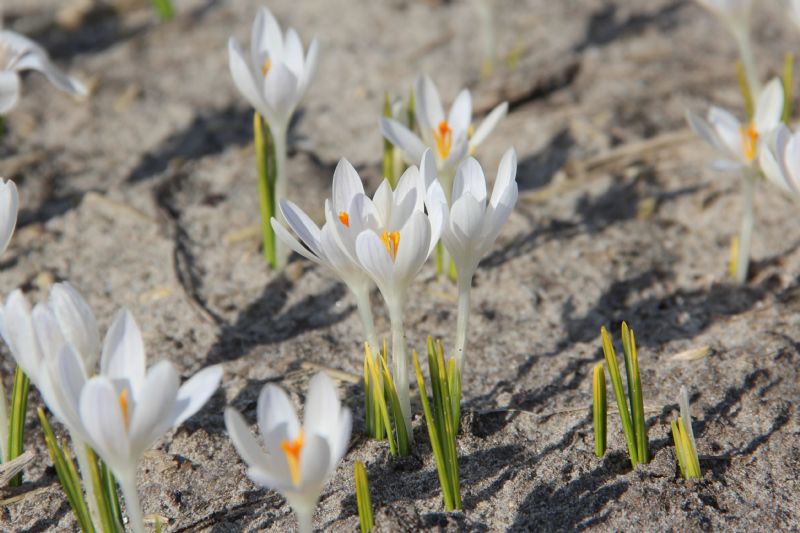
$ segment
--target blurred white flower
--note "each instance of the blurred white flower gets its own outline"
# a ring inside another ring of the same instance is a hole
[[[782,123],[779,128],[764,140],[759,153],[759,161],[761,169],[768,180],[794,196],[800,196],[800,130],[793,132]]]
[[[0,115],[5,114],[15,107],[19,99],[20,89],[20,81],[19,72],[25,70],[36,70],[42,72],[55,87],[70,94],[81,96],[85,96],[87,92],[86,88],[79,82],[64,74],[50,61],[49,56],[43,48],[25,36],[9,30],[0,30]]]
[[[797,26],[800,27],[800,0],[788,0],[788,5],[789,13],[792,19]]]
[[[313,513],[325,484],[336,469],[347,450],[352,428],[351,412],[340,404],[333,382],[322,372],[311,379],[305,407],[304,421],[301,426],[294,408],[285,392],[279,387],[269,384],[264,387],[259,397],[257,409],[258,425],[262,440],[262,445],[254,438],[241,414],[233,408],[225,409],[225,423],[234,446],[248,467],[248,476],[257,484],[282,493],[297,515],[300,533],[312,532]]]
[[[748,124],[741,124],[734,115],[722,109],[712,106],[706,121],[690,111],[687,114],[687,120],[691,128],[724,158],[714,163],[715,167],[722,170],[737,169],[751,166],[757,157],[761,139],[766,137],[780,125],[784,103],[784,94],[781,82],[776,78],[769,83],[760,94],[756,102],[753,121]]]
[[[68,343],[59,353],[59,379],[68,403],[77,406],[83,433],[91,446],[111,469],[122,487],[131,526],[135,533],[145,532],[136,486],[136,468],[145,451],[149,448],[171,428],[176,427],[199,410],[217,389],[222,376],[222,369],[219,365],[204,368],[180,387],[177,372],[169,361],[161,361],[147,371],[143,340],[138,326],[130,313],[124,309],[117,316],[105,337],[100,362],[100,374],[89,379],[81,359]]]
[[[452,193],[452,207],[444,217],[445,222],[442,234],[442,241],[456,265],[459,293],[459,307],[458,311],[455,356],[461,370],[463,366],[469,310],[469,297],[472,279],[480,261],[490,250],[503,226],[512,212],[518,197],[518,187],[516,181],[517,162],[514,148],[507,151],[500,163],[491,197],[487,196],[486,178],[480,165],[474,158],[470,158],[461,165],[456,176]],[[445,211],[447,206],[443,204]]]
[[[19,205],[18,194],[16,186],[14,182],[10,180],[6,181],[0,178],[0,254],[4,253],[8,246],[16,225]]]
[[[267,8],[262,7],[258,12],[252,28],[250,50],[250,57],[246,58],[237,41],[232,36],[228,43],[230,69],[234,82],[241,93],[258,112],[266,118],[273,135],[278,135],[275,130],[285,130],[298,103],[305,93],[309,83],[317,68],[318,46],[316,39],[312,41],[305,56],[300,38],[294,28],[289,28],[284,36],[276,19]]]
[[[432,148],[444,189],[449,194],[452,178],[458,165],[485,140],[508,111],[508,104],[504,102],[496,107],[473,133],[472,126],[472,103],[470,91],[466,89],[461,91],[452,105],[449,114],[445,116],[441,100],[437,89],[432,80],[427,75],[420,75],[415,88],[415,112],[422,139],[398,121],[390,118],[382,118],[380,123],[382,135],[403,151],[408,162],[414,164],[421,160],[426,148]]]

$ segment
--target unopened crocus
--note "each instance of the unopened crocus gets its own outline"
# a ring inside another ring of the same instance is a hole
[[[141,507],[136,486],[136,468],[144,453],[170,429],[176,427],[199,410],[217,389],[222,376],[222,369],[219,365],[204,368],[180,387],[178,373],[169,361],[161,361],[147,370],[144,345],[139,328],[130,312],[123,310],[117,316],[105,337],[100,362],[100,373],[92,378],[88,376],[81,360],[69,344],[60,351],[58,365],[59,377],[65,398],[70,405],[78,406],[81,430],[92,447],[113,472],[122,489],[132,530],[136,533],[145,532]]]
[[[500,163],[491,197],[487,196],[486,176],[477,160],[470,158],[461,165],[456,176],[452,193],[453,202],[448,215],[444,217],[445,223],[442,233],[442,241],[456,265],[459,296],[455,355],[459,370],[463,369],[469,311],[469,302],[472,279],[480,261],[489,251],[514,208],[518,197],[518,187],[516,182],[517,160],[514,148],[507,150]]]
[[[793,132],[784,125],[780,125],[776,131],[765,139],[759,154],[760,167],[768,180],[793,196],[800,196],[800,131]]]
[[[392,332],[392,359],[394,367],[394,379],[409,435],[411,435],[411,418],[404,321],[404,312],[408,297],[409,288],[437,244],[444,224],[444,199],[439,183],[433,183],[426,196],[427,214],[422,208],[423,203],[391,201],[390,193],[380,194],[380,189],[371,203],[362,197],[356,198],[356,203],[361,199],[361,205],[355,205],[350,220],[357,220],[359,225],[341,230],[357,234],[355,241],[355,252],[359,262],[376,283],[388,307]],[[402,179],[395,194],[403,188],[404,178],[417,183],[417,188],[424,188],[425,179],[416,167],[410,167]],[[431,151],[427,150],[423,155],[421,166],[429,169],[434,167]]]
[[[21,82],[19,72],[27,70],[35,70],[44,74],[55,87],[67,93],[78,96],[85,96],[87,92],[86,88],[79,82],[63,73],[52,63],[46,50],[30,39],[18,33],[8,30],[0,30],[0,115],[4,115],[13,109],[17,104],[19,99]]]
[[[727,28],[735,38],[751,94],[755,95],[760,92],[760,85],[754,59],[750,37],[750,28],[753,0],[697,0],[699,4],[717,17]]]
[[[305,56],[300,38],[294,28],[289,28],[284,36],[276,19],[267,8],[262,7],[258,12],[252,28],[249,58],[244,54],[236,40],[232,36],[228,43],[230,73],[237,88],[258,113],[266,119],[274,143],[276,172],[274,188],[275,205],[285,198],[287,186],[286,179],[287,135],[291,118],[316,71],[318,58],[318,45],[316,39],[312,41]],[[279,267],[285,260],[286,253],[281,249],[276,252]]]
[[[473,130],[472,113],[472,99],[470,91],[465,89],[458,94],[447,115],[445,115],[439,92],[430,77],[421,74],[415,86],[415,111],[421,138],[398,121],[388,118],[383,118],[380,124],[383,135],[404,153],[408,163],[416,164],[420,161],[426,149],[430,148],[435,159],[442,186],[448,196],[452,185],[452,181],[458,166],[467,156],[475,152],[479,145],[485,140],[508,111],[508,104],[504,102],[494,108],[479,126]]]
[[[691,112],[687,112],[687,119],[692,129],[721,155],[723,159],[715,162],[715,167],[722,170],[741,169],[743,176],[743,202],[744,206],[737,252],[735,277],[739,283],[744,283],[747,278],[749,263],[749,254],[754,222],[754,196],[759,175],[758,162],[759,151],[763,145],[762,141],[770,136],[781,124],[784,102],[784,92],[780,80],[776,78],[769,82],[760,94],[756,102],[753,119],[748,123],[742,124],[733,114],[716,107],[710,109],[707,122]]]
[[[225,410],[226,427],[236,449],[248,467],[247,474],[256,484],[279,492],[285,497],[297,516],[300,533],[313,532],[313,514],[324,486],[334,472],[347,450],[352,428],[352,418],[349,409],[341,405],[333,383],[324,373],[319,373],[311,380],[305,406],[304,420],[302,426],[291,402],[285,392],[279,387],[269,384],[263,388],[258,400],[257,412],[261,443],[254,438],[241,414],[231,407]]]
[[[365,337],[374,352],[379,350],[370,302],[370,291],[374,285],[371,279],[358,262],[354,254],[343,247],[336,225],[350,225],[349,213],[355,197],[364,195],[363,183],[356,170],[345,158],[338,163],[333,175],[332,199],[326,200],[325,207],[326,220],[321,229],[302,209],[287,199],[280,202],[280,209],[287,224],[298,238],[293,235],[278,221],[273,218],[271,223],[277,237],[291,249],[306,258],[329,269],[346,284],[355,297]]]

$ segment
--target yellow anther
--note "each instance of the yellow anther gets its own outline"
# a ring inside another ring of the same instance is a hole
[[[442,119],[437,128],[434,129],[433,134],[438,154],[441,159],[446,159],[450,153],[452,146],[452,131],[447,121]]]
[[[266,77],[270,69],[271,69],[272,63],[271,59],[267,58],[263,63],[261,67],[261,70],[262,76]]]
[[[284,440],[281,444],[281,449],[286,455],[287,460],[289,467],[293,485],[298,486],[300,482],[300,456],[304,442],[304,435],[302,429],[298,437],[292,441]]]
[[[120,406],[123,418],[124,423],[126,430],[129,426],[128,398],[128,389],[126,388],[118,395],[118,402]]]
[[[345,211],[340,211],[338,215],[338,217],[340,221],[345,227],[349,227],[349,214]]]
[[[756,158],[759,135],[757,131],[753,125],[749,125],[741,128],[740,132],[741,136],[743,153],[747,162],[751,162]]]
[[[399,246],[400,234],[398,231],[392,232],[384,231],[380,238],[393,260],[396,259],[397,251]]]

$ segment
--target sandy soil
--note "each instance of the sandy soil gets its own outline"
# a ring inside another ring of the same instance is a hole
[[[753,274],[745,287],[734,286],[724,278],[730,238],[737,231],[740,209],[738,178],[708,170],[711,152],[685,130],[684,109],[703,110],[707,101],[738,107],[732,43],[720,26],[689,0],[506,0],[499,15],[499,50],[520,56],[513,70],[502,64],[490,81],[479,80],[477,23],[469,2],[314,0],[269,2],[278,17],[323,42],[320,69],[295,124],[289,170],[292,199],[319,217],[337,159],[349,157],[373,189],[379,181],[381,141],[377,126],[383,91],[406,92],[419,70],[433,74],[447,101],[467,84],[482,111],[507,98],[513,110],[479,153],[490,175],[509,144],[520,154],[518,208],[475,278],[460,453],[464,512],[443,514],[438,482],[421,415],[414,422],[418,444],[411,458],[391,459],[386,446],[363,438],[360,327],[348,291],[320,269],[298,259],[281,275],[266,270],[259,251],[250,111],[228,77],[226,42],[230,34],[246,41],[258,1],[180,1],[178,19],[160,26],[147,8],[94,9],[71,29],[56,16],[63,4],[54,0],[13,0],[5,7],[9,25],[41,41],[61,66],[95,86],[92,99],[80,105],[53,91],[40,75],[27,76],[23,103],[8,119],[11,134],[0,143],[0,173],[18,182],[23,206],[19,230],[1,265],[0,292],[22,285],[33,299],[43,298],[52,280],[69,279],[84,293],[106,327],[116,307],[128,306],[142,325],[151,361],[170,358],[186,377],[207,364],[224,363],[224,385],[203,411],[159,443],[140,465],[139,486],[146,513],[165,516],[168,531],[288,531],[296,524],[282,497],[252,485],[225,432],[221,410],[232,404],[254,422],[257,393],[266,381],[281,384],[300,405],[310,376],[320,367],[339,370],[341,393],[357,419],[349,452],[323,496],[314,522],[320,530],[355,531],[358,526],[352,471],[355,459],[366,462],[380,531],[722,530],[769,531],[797,529],[800,504],[800,417],[797,410],[800,333],[800,228],[794,223],[798,206],[769,186],[759,191]],[[592,364],[600,359],[599,327],[617,328],[625,319],[637,332],[653,462],[631,471],[618,419],[610,415],[608,455],[594,458],[590,409]],[[76,528],[31,415],[27,445],[40,455],[21,488],[2,491],[0,530],[69,531]],[[413,289],[407,317],[411,345],[421,347],[427,334],[453,341],[456,291],[427,268]],[[691,392],[703,480],[687,483],[679,478],[669,428],[681,383]],[[800,33],[783,20],[774,2],[758,10],[756,40],[762,75],[779,71],[784,52],[800,47]],[[708,345],[712,355],[691,363],[671,360],[680,351]],[[378,330],[388,334],[387,318],[375,293]],[[1,370],[8,385],[12,366],[4,356]]]

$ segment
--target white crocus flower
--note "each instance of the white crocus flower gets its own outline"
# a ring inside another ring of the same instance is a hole
[[[306,401],[304,419],[302,426],[286,393],[275,385],[266,385],[260,394],[257,407],[258,424],[262,439],[262,445],[254,438],[241,414],[231,407],[225,410],[226,427],[236,449],[248,467],[248,476],[257,484],[279,492],[285,497],[297,516],[300,533],[313,532],[313,514],[324,486],[335,470],[347,450],[352,428],[351,411],[341,405],[333,384],[324,373],[318,373],[311,381]]]
[[[246,58],[237,41],[232,36],[228,43],[230,71],[235,84],[241,93],[248,101],[267,121],[274,144],[276,161],[275,199],[277,204],[286,197],[286,179],[287,133],[291,118],[316,71],[318,60],[318,42],[313,39],[305,56],[300,38],[294,28],[289,28],[284,36],[277,21],[269,10],[262,7],[258,12],[252,28],[250,48],[250,57]],[[287,255],[285,250],[278,248],[276,254],[279,267],[283,265]]]
[[[4,253],[8,246],[16,226],[19,204],[17,188],[14,182],[10,180],[6,181],[0,178],[0,254]]]
[[[490,250],[503,226],[513,210],[518,197],[518,187],[516,181],[517,161],[515,152],[513,148],[507,151],[500,163],[491,198],[487,196],[486,178],[480,164],[473,158],[469,158],[459,169],[455,179],[452,195],[453,203],[448,216],[445,216],[445,223],[442,235],[442,241],[456,265],[458,280],[459,300],[455,354],[459,369],[463,370],[463,366],[469,311],[469,301],[472,279],[480,261]]]
[[[780,125],[776,131],[765,139],[759,152],[759,160],[761,169],[768,180],[793,196],[800,196],[800,130],[793,132],[784,125]]]
[[[389,192],[381,194],[380,188],[372,202],[365,202],[363,196],[357,196],[353,204],[364,203],[353,208],[354,213],[361,211],[359,216],[353,217],[351,212],[349,231],[356,233],[355,252],[360,263],[376,283],[389,310],[392,333],[392,357],[397,391],[409,436],[411,435],[409,386],[403,315],[411,284],[429,257],[439,240],[444,222],[444,197],[439,184],[434,181],[427,195],[427,214],[423,211],[421,203],[412,196],[405,206],[403,200],[397,201],[397,193],[406,187],[409,192],[406,197],[411,195],[411,183],[416,183],[416,190],[420,191],[425,182],[416,167],[410,167],[399,183],[394,202],[390,200]],[[434,166],[431,153],[428,149],[423,155],[421,165],[425,170]],[[358,226],[354,227],[353,220],[358,221]],[[410,185],[403,185],[406,179]],[[404,216],[409,210],[411,216]]]
[[[504,102],[496,107],[473,133],[472,126],[472,99],[469,90],[465,89],[461,91],[455,100],[447,116],[445,116],[441,100],[437,89],[432,80],[427,75],[420,75],[415,88],[415,109],[418,125],[422,139],[398,121],[387,118],[382,119],[380,125],[383,136],[404,152],[407,162],[416,164],[421,158],[427,147],[433,150],[442,186],[448,195],[452,185],[452,180],[459,164],[485,140],[508,111],[508,104]]]
[[[69,404],[78,407],[82,430],[91,446],[111,469],[123,490],[132,529],[135,533],[141,533],[145,531],[136,485],[136,467],[143,454],[170,429],[179,425],[199,410],[217,389],[222,376],[222,368],[218,365],[203,369],[181,386],[177,372],[169,361],[161,361],[147,370],[143,340],[138,326],[130,313],[124,309],[117,316],[105,337],[100,362],[100,374],[89,378],[81,361],[69,345],[59,353],[59,378]]]
[[[737,43],[751,94],[755,95],[760,92],[760,85],[757,74],[750,39],[750,23],[753,4],[753,0],[697,0],[699,4],[717,17],[728,29],[734,37]]]
[[[0,30],[0,115],[7,113],[15,107],[19,99],[21,80],[18,72],[26,70],[37,70],[44,74],[55,87],[70,94],[84,96],[88,93],[86,89],[81,83],[65,75],[50,61],[48,53],[40,46],[25,36],[9,30]]]
[[[270,221],[277,237],[293,250],[302,256],[333,271],[348,287],[354,295],[365,336],[373,351],[380,349],[375,332],[369,296],[373,283],[352,254],[342,246],[336,225],[349,225],[349,210],[355,196],[364,194],[363,184],[355,168],[345,159],[341,159],[333,173],[332,200],[326,200],[325,207],[326,222],[321,228],[301,209],[289,200],[280,201],[280,210],[287,224],[298,237],[299,241],[278,221],[274,218]]]
[[[748,124],[742,124],[733,114],[712,105],[706,121],[690,111],[687,114],[687,121],[692,129],[724,158],[714,164],[716,168],[723,169],[738,169],[751,166],[757,158],[761,139],[768,135],[780,125],[784,106],[784,94],[781,82],[776,78],[771,81],[760,94],[756,102],[753,120]]]

